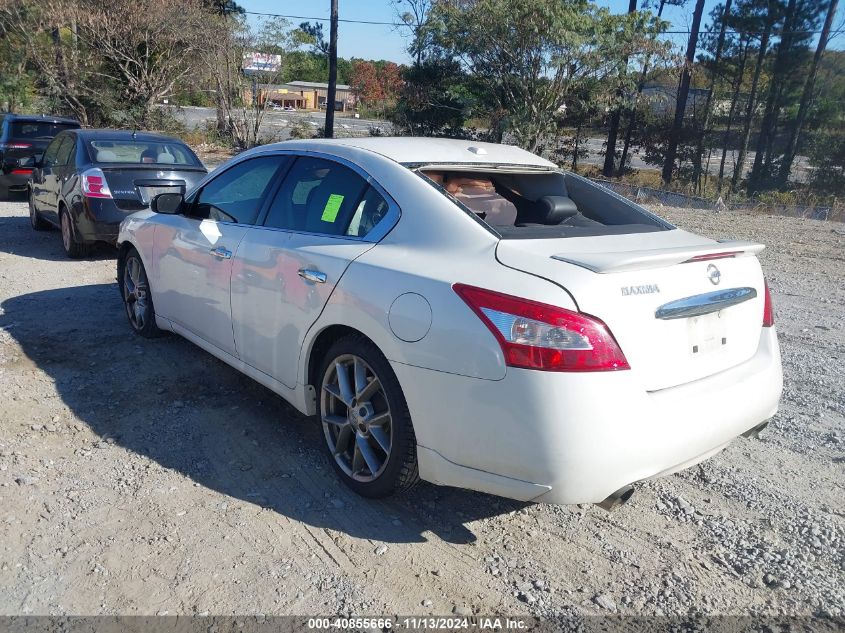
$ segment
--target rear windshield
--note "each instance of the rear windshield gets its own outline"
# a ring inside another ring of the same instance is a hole
[[[56,123],[41,121],[34,121],[18,120],[12,122],[10,128],[10,137],[18,139],[51,139],[59,133],[68,129],[76,129],[80,127],[77,123]]]
[[[187,146],[176,141],[146,141],[95,139],[87,142],[90,158],[96,163],[156,164],[169,165],[200,166],[198,160]]]
[[[586,179],[562,172],[532,172],[526,173],[426,168],[419,172],[468,213],[472,214],[493,232],[505,239],[535,239],[649,232],[671,229],[671,225],[633,203]]]

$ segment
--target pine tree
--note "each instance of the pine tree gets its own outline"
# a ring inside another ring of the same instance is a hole
[[[603,175],[609,177],[613,176],[615,171],[616,149],[617,138],[619,129],[621,113],[621,100],[624,95],[621,89],[617,93],[620,102],[613,111],[610,122],[603,168]],[[635,13],[637,9],[637,0],[629,0],[628,14]],[[622,62],[622,73],[627,73],[628,58],[626,56]]]
[[[697,188],[701,189],[702,164],[705,138],[708,133],[712,114],[712,101],[718,78],[721,71],[721,59],[725,43],[727,26],[730,20],[732,0],[726,0],[724,7],[717,7],[714,11],[714,21],[720,24],[719,32],[712,64],[712,70],[705,105],[704,119],[698,136],[694,162],[693,182]]]
[[[797,149],[798,141],[803,130],[813,95],[819,65],[830,38],[832,23],[838,7],[838,0],[831,0],[828,5],[826,17],[809,73],[808,73],[801,98],[798,112],[792,126],[790,137],[780,167],[778,177],[778,185],[783,189],[787,184]]]

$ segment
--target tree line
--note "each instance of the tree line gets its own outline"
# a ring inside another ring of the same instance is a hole
[[[361,113],[390,119],[397,133],[459,137],[514,143],[579,171],[600,137],[603,158],[594,170],[606,177],[632,177],[632,159],[645,161],[665,186],[711,195],[733,196],[800,191],[840,196],[845,187],[845,54],[827,46],[841,25],[836,24],[838,0],[725,0],[704,16],[704,0],[630,0],[626,13],[615,14],[589,0],[392,0],[400,31],[407,37],[408,65],[379,60],[338,59],[338,82],[353,86]],[[38,107],[72,115],[88,125],[162,127],[161,100],[216,108],[218,135],[243,148],[258,143],[264,108],[260,86],[297,80],[327,81],[328,47],[321,22],[292,23],[281,18],[250,20],[235,0],[0,0],[0,103],[13,110]],[[680,51],[667,35],[666,6],[687,3],[693,13],[687,41]],[[280,55],[282,67],[250,77],[243,74],[243,54],[251,51]]]
[[[216,130],[221,138],[242,149],[260,142],[259,131],[268,103],[261,95],[272,85],[296,80],[325,82],[328,74],[327,44],[321,23],[303,22],[297,26],[282,18],[250,22],[241,6],[232,0],[0,0],[0,110],[49,112],[74,116],[85,125],[162,129],[175,124],[161,102],[214,107],[217,112]],[[400,67],[394,62],[338,59],[338,83],[355,82],[369,102],[393,98],[402,80]],[[244,55],[251,52],[277,55],[282,59],[281,67],[252,75],[244,74]]]
[[[408,52],[414,62],[405,70],[405,84],[395,111],[395,121],[409,133],[447,135],[479,135],[496,141],[507,140],[568,162],[575,168],[584,154],[584,132],[603,135],[604,148],[601,175],[616,178],[629,172],[633,149],[648,164],[660,169],[662,184],[705,194],[731,196],[800,189],[839,195],[845,190],[845,54],[829,49],[839,0],[725,0],[704,17],[704,0],[691,0],[692,19],[683,56],[667,43],[668,23],[662,19],[666,4],[685,4],[682,0],[630,0],[626,15],[612,15],[589,0],[562,2],[555,0],[397,0],[394,4],[411,33]],[[809,180],[796,169],[798,160],[809,161]]]

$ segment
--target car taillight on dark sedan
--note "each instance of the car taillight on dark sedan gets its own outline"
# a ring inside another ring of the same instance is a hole
[[[85,171],[81,177],[81,183],[83,194],[89,198],[102,198],[111,199],[112,195],[104,174],[102,170],[98,168],[93,168]]]

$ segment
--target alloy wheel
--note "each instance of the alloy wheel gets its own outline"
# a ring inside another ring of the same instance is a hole
[[[137,331],[143,329],[148,317],[148,283],[144,269],[140,261],[136,256],[132,255],[127,258],[124,265],[123,283],[124,295],[124,302],[130,322]]]
[[[63,244],[66,251],[70,252],[72,248],[72,231],[70,223],[69,213],[65,212],[61,216],[61,229]]]
[[[38,223],[38,218],[33,199],[31,189],[28,196],[29,211],[32,228],[35,228]]]
[[[322,381],[321,398],[321,411],[324,434],[331,453],[342,470],[355,481],[370,482],[378,478],[384,470],[390,457],[393,441],[393,429],[391,412],[382,382],[372,369],[361,357],[349,353],[338,357],[329,364]]]

